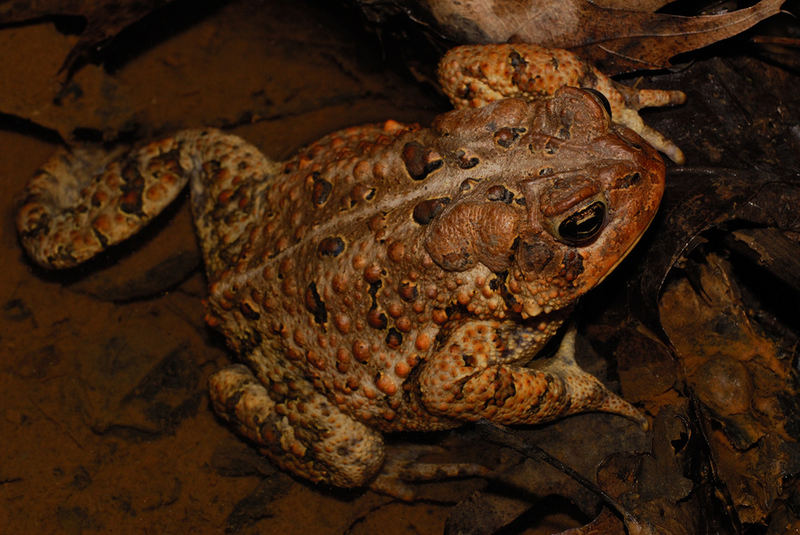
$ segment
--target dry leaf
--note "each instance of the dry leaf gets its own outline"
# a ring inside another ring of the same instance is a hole
[[[784,0],[763,0],[748,8],[718,15],[689,17],[651,13],[642,10],[660,8],[664,1],[639,2],[635,8],[616,9],[611,6],[621,3],[610,0],[602,7],[586,0],[524,0],[517,2],[486,2],[479,0],[418,0],[419,5],[431,15],[439,29],[444,35],[460,43],[499,43],[515,40],[532,43],[551,48],[568,48],[595,62],[608,74],[642,69],[661,68],[669,65],[669,58],[677,54],[699,48],[738,34],[764,19],[777,13]]]
[[[708,254],[702,264],[692,265],[686,270],[695,274],[690,278],[680,279],[666,288],[661,303],[661,315],[664,328],[674,348],[695,401],[720,486],[724,486],[740,522],[768,525],[771,513],[796,490],[795,476],[800,468],[800,447],[797,442],[798,416],[796,374],[791,353],[750,318],[731,264],[715,254]]]

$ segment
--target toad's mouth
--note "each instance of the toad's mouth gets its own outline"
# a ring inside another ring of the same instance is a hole
[[[652,216],[647,223],[647,224],[626,249],[619,255],[615,261],[596,282],[593,287],[594,287],[602,283],[617,267],[628,255],[636,246],[640,241],[654,221],[656,212]]]

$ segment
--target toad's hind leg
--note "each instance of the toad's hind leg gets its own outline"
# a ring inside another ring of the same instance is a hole
[[[263,447],[263,452],[283,468],[295,474],[315,482],[322,482],[341,487],[360,487],[370,483],[383,465],[385,452],[382,435],[344,414],[324,397],[309,387],[277,402],[271,398],[262,384],[245,365],[233,365],[218,372],[210,378],[211,398],[216,412],[235,427],[239,433]]]
[[[278,167],[255,148],[237,137],[212,129],[183,130],[171,137],[127,150],[118,150],[108,153],[78,148],[70,152],[63,148],[47,161],[26,186],[17,213],[17,226],[22,243],[33,260],[45,268],[67,268],[81,263],[137,232],[172,202],[188,181],[192,179],[192,205],[208,271],[213,274],[242,249],[240,242],[247,224],[259,216],[262,188]]]

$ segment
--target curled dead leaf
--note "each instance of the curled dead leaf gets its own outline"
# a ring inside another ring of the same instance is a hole
[[[395,9],[416,13],[445,37],[461,44],[502,43],[512,41],[532,43],[551,48],[567,48],[595,63],[610,75],[634,70],[663,68],[670,65],[669,59],[678,54],[703,47],[738,34],[778,12],[784,0],[762,0],[753,6],[723,14],[686,17],[653,12],[669,3],[662,0],[641,0],[637,2],[572,0],[523,0],[515,2],[487,2],[479,0],[415,0],[411,2],[397,2]],[[380,8],[365,0],[356,0],[362,9],[373,12],[372,20],[382,18],[373,14],[376,9],[390,10],[383,2]]]

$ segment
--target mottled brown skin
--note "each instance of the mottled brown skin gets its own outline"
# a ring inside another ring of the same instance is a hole
[[[302,451],[302,458],[290,459],[265,434],[263,423],[253,426],[225,371],[212,380],[212,396],[219,410],[256,441],[267,444],[274,459],[304,476],[348,486],[367,484],[381,464],[379,431],[442,429],[482,417],[505,423],[535,423],[583,410],[606,409],[636,416],[578,372],[573,382],[598,391],[584,405],[570,398],[553,377],[540,378],[517,366],[530,359],[559,327],[566,307],[599,282],[634,245],[657,209],[663,186],[663,165],[653,149],[628,130],[610,125],[603,107],[592,95],[567,89],[554,99],[533,104],[510,99],[478,110],[455,111],[439,117],[430,130],[388,125],[346,130],[327,136],[284,164],[267,196],[267,214],[258,214],[239,262],[211,281],[209,323],[219,326],[255,372],[258,382],[248,378],[249,389],[266,386],[276,414],[301,414],[319,426],[318,409],[299,410],[301,404],[325,403],[331,430],[310,432],[311,425],[295,424],[290,448]],[[602,230],[589,243],[576,247],[554,235],[560,221],[597,199],[609,206]],[[349,442],[338,462],[350,464],[347,477],[332,474],[339,468],[321,467],[309,452],[327,432],[336,436],[333,443]],[[285,441],[287,430],[275,425],[268,434]],[[354,459],[353,451],[367,446],[367,460]]]
[[[19,234],[31,257],[42,265],[59,267],[85,259],[87,247],[98,250],[121,238],[108,230],[143,224],[191,178],[193,212],[209,279],[208,323],[220,329],[246,364],[223,369],[210,379],[211,397],[217,412],[284,468],[309,479],[347,487],[367,485],[408,498],[385,468],[384,431],[443,429],[483,418],[502,423],[536,423],[587,410],[608,410],[644,423],[643,416],[574,364],[570,334],[555,359],[524,367],[561,325],[575,300],[602,280],[637,242],[656,212],[664,187],[664,166],[656,151],[629,129],[612,124],[600,100],[591,93],[566,87],[550,99],[533,102],[515,98],[439,116],[430,129],[390,122],[347,129],[326,136],[284,163],[275,163],[238,138],[212,130],[187,131],[136,150],[87,183],[78,180],[67,196],[58,177],[86,168],[61,154],[33,179],[18,214]],[[54,200],[60,196],[87,200],[68,210]]]

